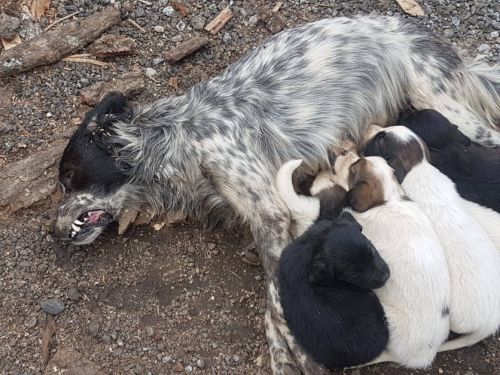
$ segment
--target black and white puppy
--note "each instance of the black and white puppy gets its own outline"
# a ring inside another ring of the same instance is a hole
[[[450,350],[471,345],[495,333],[500,326],[500,256],[493,243],[486,233],[467,210],[452,181],[427,161],[425,144],[408,128],[401,126],[394,126],[383,128],[371,125],[371,137],[365,147],[365,155],[380,156],[386,159],[393,169],[408,197],[416,202],[430,220],[444,250],[451,282],[450,317],[450,329],[465,336],[446,342],[439,351]]]
[[[284,250],[280,259],[278,271],[279,294],[284,317],[291,333],[302,349],[318,363],[329,369],[335,369],[363,364],[371,361],[378,357],[386,347],[389,335],[382,306],[372,290],[383,286],[390,276],[389,268],[370,241],[361,233],[362,229],[350,213],[344,212],[339,215],[346,191],[339,187],[328,184],[327,174],[322,174],[314,181],[311,191],[319,199],[321,207],[318,220]],[[282,166],[290,178],[290,166],[297,166],[296,160]],[[302,197],[310,202],[318,199]],[[291,178],[288,186],[293,189]],[[296,206],[292,212],[298,211]]]
[[[430,162],[455,183],[458,192],[463,198],[500,212],[500,148],[489,148],[475,142],[459,131],[457,126],[453,124],[445,117],[435,110],[428,109],[414,112],[405,112],[399,117],[398,125],[403,125],[409,128],[425,142],[430,152]]]

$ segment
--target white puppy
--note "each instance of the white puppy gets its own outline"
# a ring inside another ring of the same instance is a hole
[[[426,146],[410,129],[400,126],[386,128],[372,127],[371,138],[365,146],[365,154],[383,156],[393,168],[406,194],[417,203],[431,221],[445,251],[451,283],[450,318],[450,330],[465,335],[445,343],[439,351],[451,350],[474,344],[497,331],[500,325],[500,256],[493,243],[485,232],[469,213],[464,205],[464,201],[458,194],[452,181],[429,163],[426,158],[427,152]]]
[[[363,233],[374,245],[391,270],[391,276],[385,286],[375,291],[384,308],[387,317],[390,334],[390,340],[386,351],[372,363],[392,361],[414,368],[424,368],[431,364],[440,346],[447,338],[449,331],[448,306],[449,298],[449,279],[443,251],[429,221],[416,205],[406,199],[389,166],[381,158],[369,159],[362,159],[350,169],[350,165],[358,159],[354,153],[337,157],[335,164],[335,175],[324,174],[324,179],[331,178],[338,185],[349,188],[349,178],[354,187],[348,194],[353,209],[366,212],[352,212],[356,219],[363,226]],[[286,163],[277,184],[278,190],[290,209],[293,219],[311,224],[319,216],[319,198],[298,196],[293,189],[291,175],[301,161]],[[329,186],[327,182],[319,183],[323,179],[319,179],[318,186]]]
[[[494,244],[498,252],[500,253],[500,213],[497,212],[489,208],[480,205],[476,203],[465,200],[463,200],[464,207],[469,213],[479,224],[487,234]]]

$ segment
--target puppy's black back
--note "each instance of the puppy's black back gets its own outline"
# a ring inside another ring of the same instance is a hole
[[[376,358],[386,347],[388,340],[388,331],[382,306],[372,291],[330,278],[326,275],[321,278],[321,284],[311,284],[311,275],[313,258],[318,246],[322,246],[331,230],[334,221],[324,220],[316,223],[303,235],[285,249],[280,260],[278,273],[279,291],[285,319],[292,333],[301,347],[317,362],[330,369],[334,369],[366,363]]]
[[[472,141],[461,132],[441,114],[433,110],[423,110],[421,111],[403,113],[398,121],[400,125],[407,126],[426,142],[430,153],[430,163],[446,175],[455,183],[458,193],[465,199],[500,212],[500,148],[488,148]]]

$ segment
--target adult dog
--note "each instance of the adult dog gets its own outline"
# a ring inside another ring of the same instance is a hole
[[[493,129],[495,120],[500,117],[499,70],[476,62],[465,64],[449,45],[409,21],[400,18],[360,16],[352,18],[327,19],[285,31],[268,39],[265,43],[232,65],[220,76],[194,86],[182,96],[164,99],[143,107],[131,108],[120,95],[108,97],[90,113],[70,140],[61,160],[59,180],[66,190],[54,226],[54,236],[79,245],[94,241],[110,221],[117,218],[125,206],[149,205],[159,213],[180,210],[204,222],[243,220],[250,226],[266,272],[272,277],[282,250],[289,242],[289,212],[274,188],[274,178],[283,161],[304,158],[311,169],[328,164],[328,150],[339,144],[344,136],[359,141],[368,123],[391,124],[408,100],[415,109],[433,108],[444,114],[465,133],[478,141],[494,146],[500,144],[500,134]],[[296,362],[266,316],[274,373],[297,372]]]

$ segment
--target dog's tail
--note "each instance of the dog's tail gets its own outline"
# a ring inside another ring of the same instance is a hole
[[[439,352],[454,350],[474,345],[483,339],[486,336],[478,332],[472,332],[474,333],[467,334],[457,338],[447,341],[441,345],[438,351]]]
[[[460,83],[465,97],[473,109],[479,114],[494,128],[499,128],[500,112],[500,65],[490,66],[481,59],[476,59],[467,64],[463,78]]]
[[[283,200],[290,211],[292,219],[296,222],[296,235],[299,236],[318,218],[320,210],[320,204],[319,199],[311,197],[299,195],[295,192],[292,181],[293,172],[301,165],[302,160],[291,160],[282,165],[277,174],[275,184],[279,195]]]

